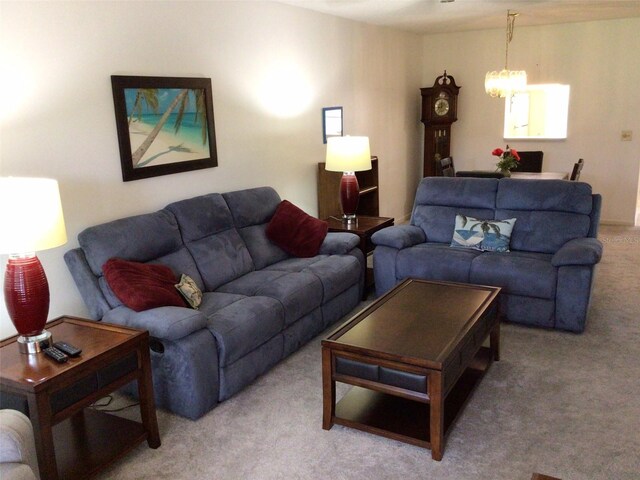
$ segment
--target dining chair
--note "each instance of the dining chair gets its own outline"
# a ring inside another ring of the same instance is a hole
[[[518,151],[518,155],[520,156],[520,160],[517,167],[513,168],[512,171],[517,172],[542,172],[543,157],[544,151]]]
[[[455,170],[453,165],[453,161],[451,157],[447,157],[440,160],[440,165],[442,173],[442,176],[447,177],[454,177],[455,175]]]
[[[456,172],[456,177],[465,177],[488,178],[495,178],[499,179],[504,177],[505,175],[498,171],[491,171],[475,170],[470,171],[460,171]]]
[[[571,181],[579,181],[581,171],[584,165],[584,163],[583,159],[579,159],[579,161],[574,164],[572,172],[570,178]]]

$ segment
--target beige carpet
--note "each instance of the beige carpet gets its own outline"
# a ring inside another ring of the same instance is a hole
[[[640,228],[602,227],[600,237],[606,248],[597,275],[586,332],[580,335],[505,325],[502,330],[502,361],[494,363],[447,437],[443,461],[435,463],[427,450],[338,426],[327,432],[321,429],[322,400],[319,337],[250,386],[194,423],[162,411],[158,412],[162,446],[154,451],[142,445],[97,478],[104,479],[178,479],[262,480],[279,479],[382,479],[529,480],[533,471],[567,479],[639,480],[640,476],[640,259]],[[342,386],[337,393],[340,397],[348,387]],[[135,408],[125,414],[135,416]]]

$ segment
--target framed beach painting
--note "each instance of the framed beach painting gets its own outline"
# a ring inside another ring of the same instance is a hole
[[[123,180],[129,181],[217,166],[217,157],[213,109],[211,79],[205,78],[118,76],[111,77]]]

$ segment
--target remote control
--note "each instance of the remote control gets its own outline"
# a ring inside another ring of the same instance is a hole
[[[49,347],[43,350],[45,354],[59,363],[63,363],[67,362],[68,358],[66,354],[54,347]]]
[[[54,347],[68,355],[68,356],[75,357],[79,356],[82,351],[82,350],[76,347],[75,346],[65,342],[55,342],[53,345]]]

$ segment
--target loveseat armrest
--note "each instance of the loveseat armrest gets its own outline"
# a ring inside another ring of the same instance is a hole
[[[170,306],[160,307],[138,312],[124,306],[120,306],[106,313],[102,319],[105,322],[141,329],[148,330],[151,336],[161,339],[175,341],[207,326],[207,318],[202,312],[188,308]]]
[[[579,238],[568,241],[553,255],[551,262],[554,267],[574,265],[594,265],[598,263],[602,257],[603,247],[601,242],[595,238]]]
[[[426,242],[426,236],[422,228],[417,226],[404,224],[395,226],[387,227],[376,232],[372,236],[372,242],[376,245],[386,246],[398,249],[407,248],[422,243]]]
[[[360,241],[359,237],[355,234],[343,232],[328,232],[320,248],[319,254],[346,254],[358,246]]]

